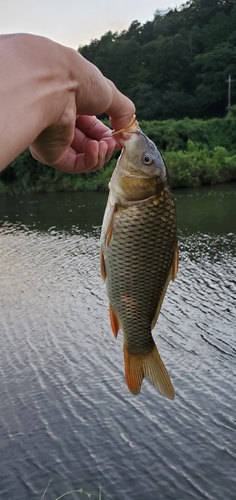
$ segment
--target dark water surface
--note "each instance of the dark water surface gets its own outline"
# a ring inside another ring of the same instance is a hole
[[[52,500],[69,490],[83,488],[96,500],[101,484],[103,500],[189,500],[193,499],[236,500],[236,318],[235,314],[236,280],[236,186],[231,185],[176,192],[180,248],[180,269],[177,279],[169,287],[158,322],[154,331],[154,337],[171,376],[176,390],[175,402],[166,401],[146,380],[139,396],[132,396],[126,388],[123,371],[122,335],[116,340],[111,333],[105,287],[99,276],[99,242],[100,228],[107,195],[99,193],[64,193],[27,196],[0,197],[0,320],[1,338],[0,361],[0,498],[8,500],[40,500],[47,483],[52,480],[44,500]],[[68,498],[81,498],[78,493]]]

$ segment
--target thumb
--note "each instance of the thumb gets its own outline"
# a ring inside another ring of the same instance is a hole
[[[107,79],[107,81],[110,87],[111,91],[112,100],[110,105],[106,112],[110,118],[111,125],[114,130],[119,130],[123,128],[128,125],[131,121],[136,112],[134,104],[131,100],[120,92],[114,84],[113,82]]]

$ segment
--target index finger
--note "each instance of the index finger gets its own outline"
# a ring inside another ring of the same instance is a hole
[[[111,129],[109,128],[99,120],[96,116],[82,115],[78,115],[76,121],[76,127],[83,132],[86,136],[90,138],[98,141],[104,138],[105,137],[111,137],[112,133]]]

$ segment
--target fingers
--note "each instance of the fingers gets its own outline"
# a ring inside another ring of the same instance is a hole
[[[103,124],[97,117],[93,116],[79,115],[76,121],[75,136],[73,141],[72,146],[77,151],[82,151],[80,143],[82,140],[82,136],[81,132],[88,138],[94,139],[98,141],[101,140],[105,140],[108,145],[108,150],[106,160],[107,162],[111,157],[114,149],[122,149],[123,146],[120,143],[118,135],[112,135],[112,130]],[[120,130],[119,124],[122,123],[119,119],[115,128],[113,123],[114,130]],[[83,136],[83,141],[85,139]]]
[[[76,120],[76,125],[77,129],[81,130],[86,136],[96,140],[98,141],[103,137],[111,136],[111,130],[106,126],[99,120],[94,116],[83,115],[79,115]]]
[[[106,154],[105,161],[109,160],[117,144],[116,138],[112,137],[111,130],[95,117],[85,116],[84,115],[78,117],[76,121],[76,126],[74,132],[74,138],[72,142],[71,147],[78,153],[82,153],[91,141],[104,141],[107,145],[107,150]]]
[[[83,153],[78,153],[71,147],[63,154],[59,162],[51,166],[57,169],[73,174],[88,172],[102,168],[106,160],[108,148],[107,142],[103,141],[98,142],[96,141],[89,141],[85,147]]]
[[[62,154],[61,140],[59,136],[59,144],[52,140],[56,138],[54,131],[43,132],[30,147],[31,153],[34,158],[43,163],[64,171],[72,173],[76,173],[94,170],[102,167],[106,161],[110,159],[117,144],[117,140],[111,135],[111,130],[94,116],[79,116],[76,121],[76,125],[74,129],[74,137],[70,147],[66,147]],[[65,134],[63,133],[63,140]],[[58,140],[58,132],[57,137]]]

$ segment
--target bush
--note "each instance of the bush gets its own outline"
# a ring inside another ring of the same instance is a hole
[[[215,147],[213,151],[209,150],[209,148],[198,143],[194,143],[189,140],[187,144],[187,151],[170,152],[166,152],[164,156],[167,164],[170,178],[170,183],[173,188],[188,187],[195,187],[200,185],[221,183],[236,179],[236,155],[229,157],[225,148],[219,146]]]
[[[186,118],[182,120],[148,121],[140,121],[140,127],[157,146],[159,150],[163,153],[169,169],[171,187],[188,187],[236,180],[236,107],[232,105],[225,119],[198,120]],[[0,194],[10,194],[45,191],[98,190],[107,190],[109,181],[116,163],[116,158],[111,159],[100,171],[77,175],[70,175],[42,165],[31,157],[29,150],[26,150],[14,160],[0,176]],[[117,157],[119,153],[117,151],[114,156]]]

